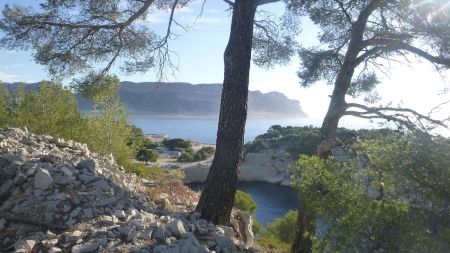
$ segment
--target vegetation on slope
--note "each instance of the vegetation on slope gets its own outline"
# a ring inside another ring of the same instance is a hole
[[[22,85],[17,91],[9,93],[4,85],[0,83],[0,127],[13,127],[26,128],[35,134],[48,135],[60,138],[68,139],[87,144],[91,151],[106,154],[112,154],[118,163],[128,170],[141,175],[154,176],[161,175],[162,170],[154,169],[149,170],[145,166],[133,163],[132,159],[146,143],[141,129],[127,124],[128,115],[116,94],[120,81],[115,77],[105,77],[101,81],[105,89],[94,91],[87,89],[83,91],[94,103],[91,111],[84,115],[78,110],[76,97],[71,90],[57,83],[42,82],[38,91],[25,91]]]
[[[247,152],[263,152],[268,149],[296,150],[291,155],[300,157],[292,166],[295,171],[293,181],[301,197],[301,201],[306,201],[317,215],[317,232],[309,235],[314,243],[314,252],[442,252],[450,247],[450,208],[450,139],[439,136],[432,136],[419,132],[403,132],[386,129],[366,130],[356,130],[339,129],[340,147],[335,148],[334,157],[324,160],[317,157],[311,147],[317,147],[319,129],[311,127],[288,127],[272,126],[267,133],[259,136],[253,142],[246,144]],[[283,235],[282,231],[289,231],[288,224],[294,226],[296,221],[293,211],[291,216],[276,221],[258,236],[257,243],[268,252],[287,252],[293,238]],[[283,230],[274,229],[273,226],[283,226]]]

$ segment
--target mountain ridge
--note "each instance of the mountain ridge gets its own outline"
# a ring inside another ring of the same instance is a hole
[[[177,117],[218,117],[220,109],[220,100],[222,84],[192,84],[184,82],[137,82],[123,81],[118,91],[118,95],[130,114],[139,115]],[[259,91],[249,91],[248,108],[248,117],[269,117],[273,118],[304,117],[308,116],[302,110],[299,101],[287,98],[284,94],[274,91],[266,93]],[[85,112],[89,110],[91,106],[91,102],[77,95],[80,110]],[[25,83],[25,90],[39,90],[39,83]],[[18,88],[19,83],[5,83],[6,87],[10,90],[14,90]]]

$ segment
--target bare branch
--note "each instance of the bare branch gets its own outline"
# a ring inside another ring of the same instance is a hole
[[[362,111],[345,110],[344,116],[348,115],[368,119],[382,119],[395,122],[396,123],[407,128],[409,130],[418,130],[427,131],[430,129],[426,127],[424,121],[432,124],[441,126],[447,128],[443,121],[434,119],[427,115],[421,114],[414,110],[407,108],[381,107],[369,107],[361,104],[353,103],[349,103],[346,105],[346,109],[353,108],[359,109]],[[412,116],[415,121],[410,120]]]

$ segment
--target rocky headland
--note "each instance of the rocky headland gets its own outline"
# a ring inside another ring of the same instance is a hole
[[[251,230],[251,217],[234,209],[230,226],[216,226],[200,218],[200,214],[193,212],[199,196],[187,189],[175,190],[170,187],[161,187],[161,182],[149,180],[125,172],[123,168],[116,164],[113,157],[90,152],[86,145],[49,136],[41,136],[28,133],[19,129],[0,129],[0,252],[74,252],[118,252],[191,253],[214,252],[255,252]]]

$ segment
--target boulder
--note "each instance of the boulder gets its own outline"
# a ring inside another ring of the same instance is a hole
[[[36,173],[34,179],[34,188],[42,190],[46,190],[50,188],[51,188],[52,184],[53,184],[53,180],[49,172],[45,169],[39,168]]]
[[[167,224],[166,228],[174,235],[178,238],[184,238],[187,234],[187,233],[182,222],[179,220],[174,220]]]

